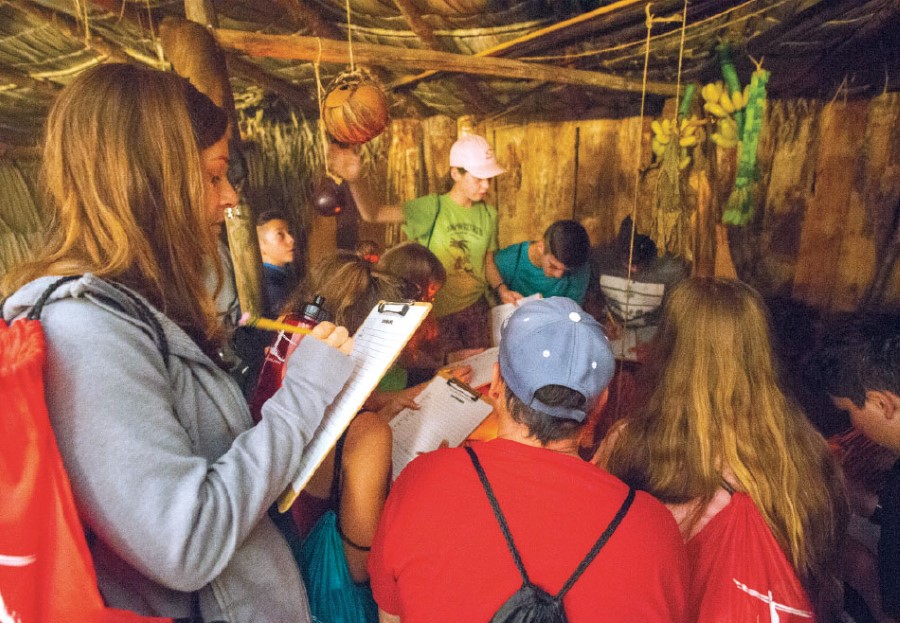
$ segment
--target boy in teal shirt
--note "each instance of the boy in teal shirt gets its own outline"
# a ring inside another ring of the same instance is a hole
[[[495,253],[486,267],[489,281],[503,303],[513,303],[522,298],[538,293],[543,297],[562,296],[570,298],[579,304],[583,303],[590,278],[590,242],[584,227],[574,220],[559,220],[550,225],[545,232],[542,241],[527,241],[509,246]]]

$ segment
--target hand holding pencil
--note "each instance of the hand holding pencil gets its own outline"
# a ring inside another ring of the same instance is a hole
[[[248,313],[243,313],[238,325],[272,331],[282,331],[293,334],[308,335],[320,340],[344,353],[349,355],[353,348],[353,338],[349,336],[347,329],[341,326],[337,326],[330,322],[323,321],[311,329],[252,315]]]

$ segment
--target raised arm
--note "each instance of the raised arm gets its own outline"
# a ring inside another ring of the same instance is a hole
[[[326,156],[328,163],[328,168],[331,173],[341,178],[347,183],[361,218],[366,222],[385,223],[403,223],[403,211],[400,205],[380,205],[373,200],[364,181],[360,178],[361,168],[360,159],[357,146],[344,146],[334,143],[329,143]]]

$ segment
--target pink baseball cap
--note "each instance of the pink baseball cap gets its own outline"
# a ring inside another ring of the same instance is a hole
[[[472,134],[460,136],[450,149],[449,163],[450,167],[463,168],[477,178],[486,179],[491,178],[507,171],[497,163],[493,150],[487,141],[483,137]]]

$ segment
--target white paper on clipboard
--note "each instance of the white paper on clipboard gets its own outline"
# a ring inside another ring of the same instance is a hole
[[[385,374],[431,309],[431,303],[395,302],[382,301],[372,310],[354,336],[354,347],[350,356],[355,362],[355,367],[345,386],[326,410],[322,420],[304,451],[299,473],[289,488],[279,499],[279,511],[285,512],[309,480]]]
[[[443,440],[447,440],[451,448],[460,445],[492,411],[493,406],[474,389],[442,372],[434,377],[416,399],[419,406],[418,410],[405,409],[396,415],[390,422],[393,434],[392,462],[394,480],[408,463],[421,453],[437,449]]]
[[[499,346],[501,338],[501,331],[503,324],[506,320],[521,304],[542,298],[540,292],[535,294],[519,299],[516,304],[508,303],[495,306],[490,310],[491,316],[491,324],[492,342],[494,346]]]
[[[475,389],[491,382],[493,371],[493,364],[498,361],[499,347],[492,347],[472,356],[449,365],[446,369],[463,366],[471,366],[472,372],[472,376],[468,384]]]

